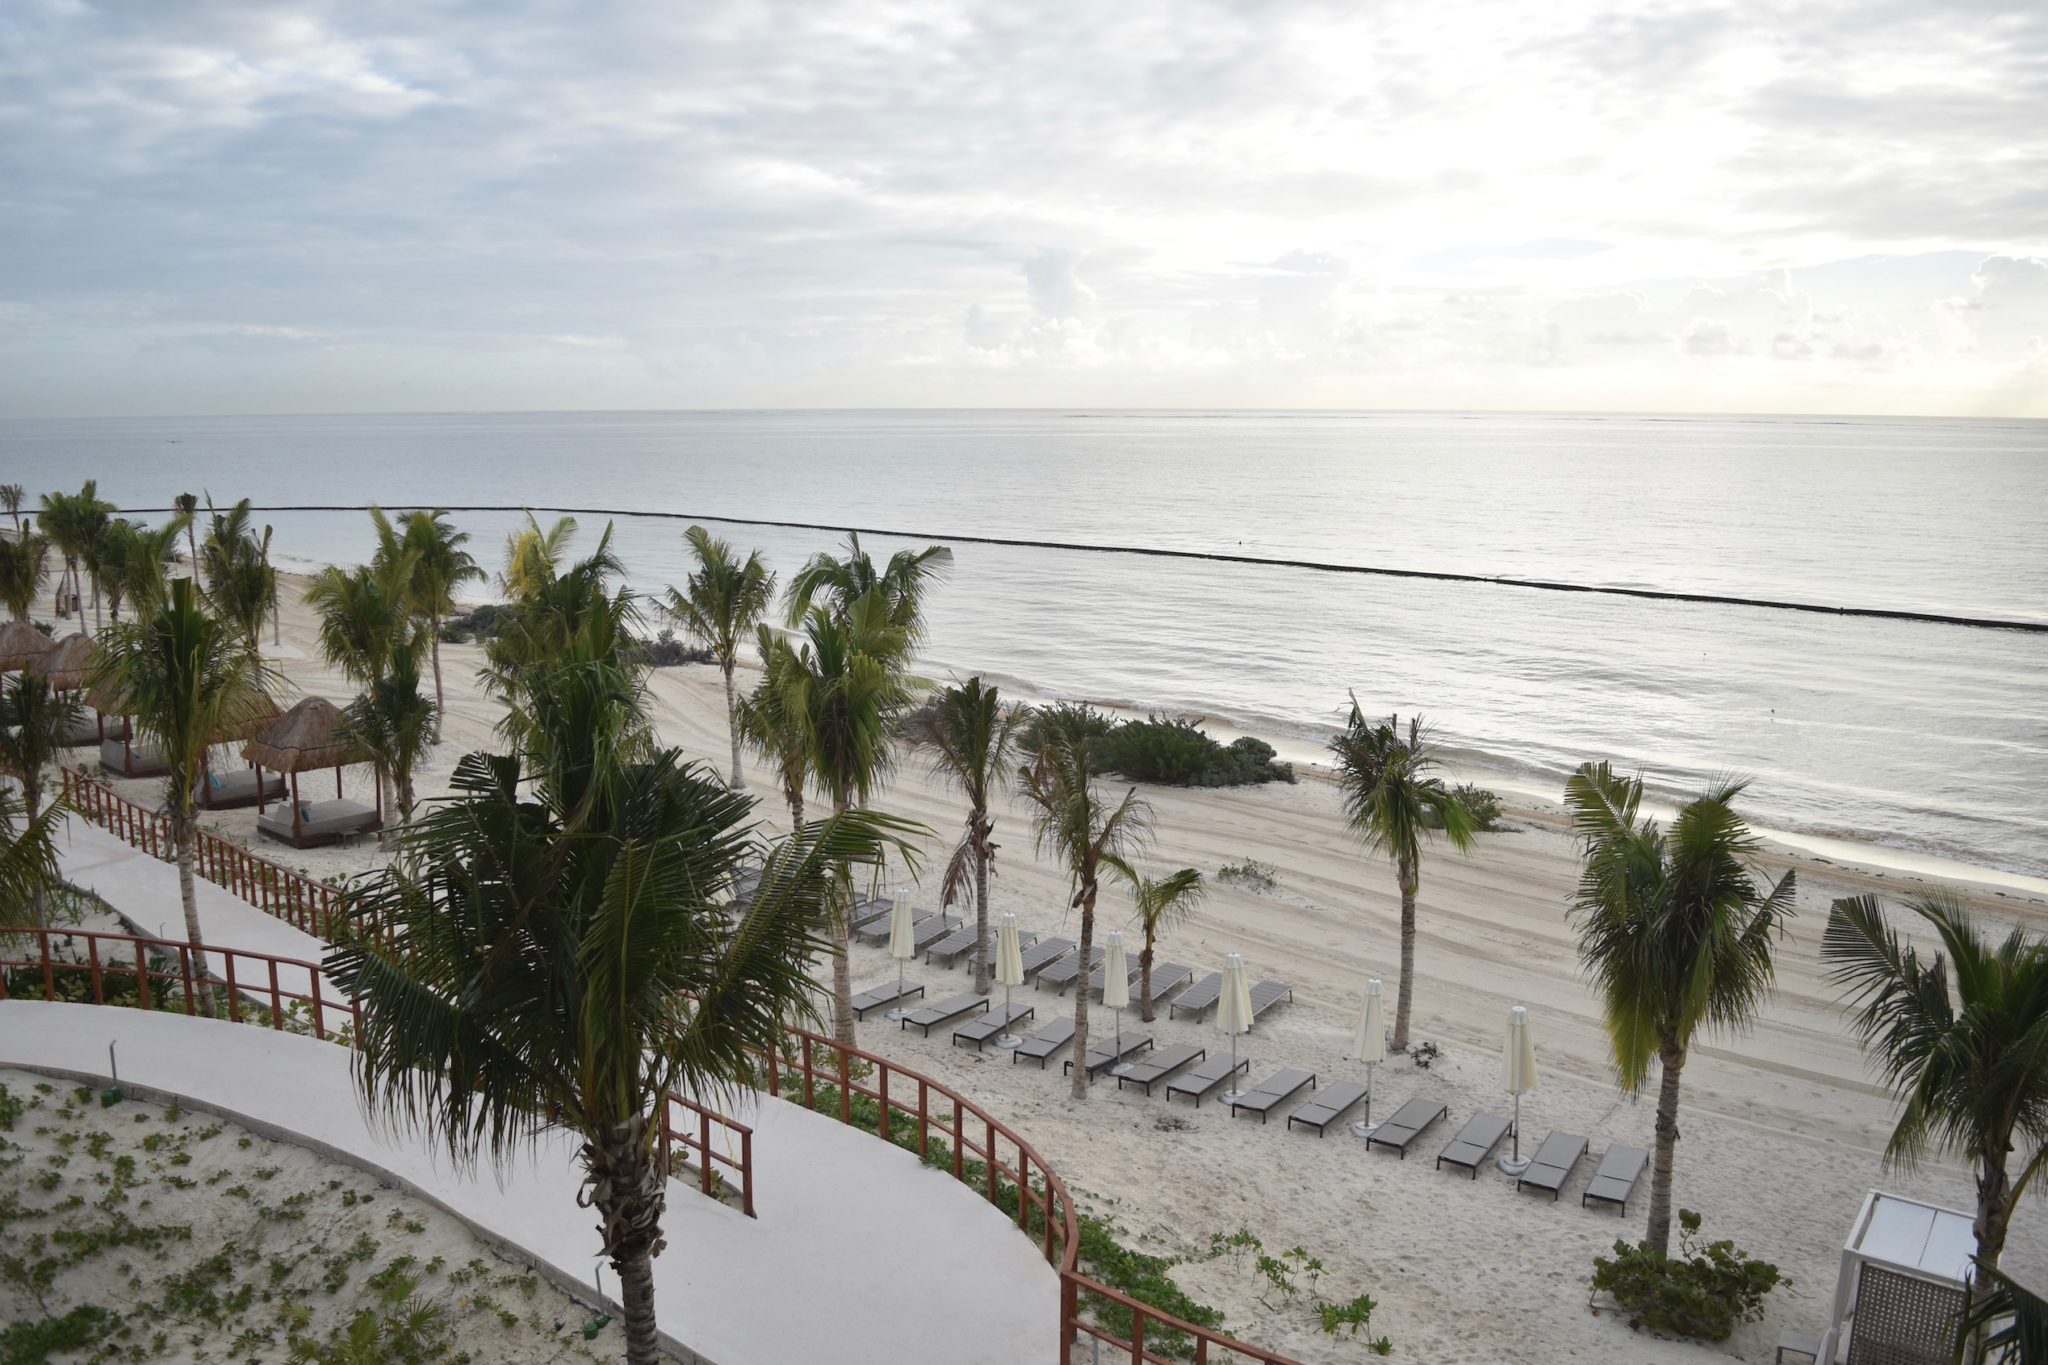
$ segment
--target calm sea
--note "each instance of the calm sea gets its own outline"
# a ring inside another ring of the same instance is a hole
[[[138,508],[203,488],[220,501],[591,506],[1208,551],[2021,619],[2048,620],[2048,424],[1986,421],[1399,414],[1039,412],[633,413],[176,419],[0,423],[0,476],[39,492],[97,476],[103,495]],[[1033,692],[1202,715],[1309,747],[1335,723],[1352,689],[1371,712],[1422,710],[1472,763],[1551,789],[1582,759],[1612,758],[1675,794],[1719,772],[1750,775],[1752,815],[1770,827],[1865,839],[2033,874],[2048,873],[2048,635],[1113,555],[961,545],[954,579],[932,602],[931,670],[981,670]],[[290,560],[353,562],[369,549],[362,515],[274,513],[280,552]],[[641,587],[681,580],[680,524],[636,518],[620,522],[617,541]],[[718,527],[786,572],[833,539],[825,533]],[[510,518],[480,514],[460,518],[492,562]]]

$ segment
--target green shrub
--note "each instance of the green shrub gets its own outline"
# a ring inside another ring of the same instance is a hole
[[[1487,832],[1499,830],[1502,812],[1501,799],[1491,790],[1467,783],[1454,787],[1451,794],[1470,812],[1478,829]],[[1433,827],[1440,827],[1440,822],[1432,821]]]
[[[1777,1265],[1752,1259],[1727,1239],[1703,1245],[1696,1240],[1702,1219],[1697,1212],[1680,1209],[1680,1255],[1668,1256],[1643,1245],[1617,1241],[1614,1258],[1596,1258],[1592,1279],[1593,1291],[1609,1294],[1629,1315],[1630,1328],[1718,1343],[1728,1338],[1738,1323],[1761,1319],[1763,1298],[1782,1281]]]
[[[1275,762],[1275,749],[1254,737],[1242,737],[1225,747],[1192,722],[1149,716],[1145,720],[1121,722],[1091,742],[1094,755],[1100,766],[1132,780],[1178,786],[1225,787],[1277,781],[1294,782],[1293,766]]]
[[[1085,704],[1055,702],[1035,709],[1022,734],[1022,748],[1027,753],[1035,753],[1050,740],[1060,740],[1070,745],[1090,741],[1107,734],[1117,724],[1112,718]]]

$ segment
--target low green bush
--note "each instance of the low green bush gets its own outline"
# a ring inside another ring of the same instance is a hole
[[[1728,1338],[1737,1324],[1762,1318],[1764,1297],[1783,1280],[1777,1265],[1752,1259],[1726,1239],[1702,1245],[1697,1238],[1702,1219],[1697,1212],[1680,1209],[1680,1254],[1672,1257],[1643,1245],[1617,1241],[1614,1256],[1596,1258],[1592,1279],[1593,1291],[1610,1295],[1629,1315],[1631,1329],[1718,1343]]]

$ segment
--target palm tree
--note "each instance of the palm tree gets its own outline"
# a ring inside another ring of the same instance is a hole
[[[24,486],[18,483],[0,484],[0,507],[4,507],[12,519],[15,536],[21,535],[22,525],[20,513],[26,497]]]
[[[260,535],[254,530],[249,499],[243,498],[225,513],[209,507],[210,529],[200,549],[199,572],[205,582],[205,594],[213,612],[236,628],[252,658],[259,653],[261,628],[277,599],[277,581],[268,557],[269,528]]]
[[[1134,787],[1113,807],[1106,805],[1097,785],[1087,744],[1049,735],[1018,774],[1024,795],[1033,806],[1037,850],[1050,851],[1066,866],[1073,888],[1070,905],[1080,910],[1080,961],[1091,960],[1100,874],[1107,869],[1133,882],[1136,878],[1128,857],[1149,837],[1149,809],[1139,801]],[[1085,981],[1076,991],[1074,1056],[1086,1059],[1088,1046],[1088,991]],[[1073,1067],[1072,1097],[1085,1099],[1091,1071],[1085,1064]]]
[[[530,598],[556,577],[567,556],[568,547],[579,529],[574,517],[562,516],[545,532],[529,510],[525,527],[508,536],[505,548],[505,566],[499,577],[500,588],[508,598],[516,602]]]
[[[0,921],[41,925],[42,909],[49,892],[59,884],[60,874],[54,835],[57,825],[66,817],[67,807],[61,796],[38,814],[28,815],[12,792],[0,788]]]
[[[318,637],[324,659],[358,685],[370,685],[387,674],[393,652],[401,646],[418,646],[422,631],[407,606],[404,583],[406,564],[401,562],[356,566],[351,571],[328,565],[310,578],[303,596],[318,616]]]
[[[1165,929],[1191,918],[1206,896],[1208,890],[1198,869],[1185,868],[1158,878],[1139,876],[1132,881],[1131,888],[1143,938],[1140,956],[1141,988],[1140,1007],[1142,1022],[1152,1023],[1155,1014],[1151,985],[1156,941]]]
[[[345,731],[369,751],[378,770],[380,783],[388,779],[395,792],[400,825],[410,823],[415,803],[414,777],[418,767],[436,743],[437,706],[421,692],[418,660],[411,645],[401,643],[392,649],[384,675],[376,679],[344,710]],[[381,841],[387,849],[394,843],[396,831],[387,827]]]
[[[1934,891],[1909,898],[1903,908],[1934,932],[1941,949],[1926,959],[1890,926],[1875,896],[1834,900],[1821,948],[1834,979],[1857,1005],[1853,1024],[1904,1107],[1886,1148],[1886,1162],[1910,1168],[1931,1150],[1967,1157],[1977,1169],[1976,1255],[1980,1265],[1998,1265],[2012,1214],[2048,1154],[2048,941],[2015,928],[1996,938],[1952,894]],[[2017,1144],[2022,1160],[2017,1179],[2007,1169]]]
[[[97,497],[95,481],[87,480],[78,494],[44,494],[41,501],[43,531],[63,558],[66,572],[59,578],[57,611],[62,614],[67,593],[74,598],[80,595],[79,565],[93,550],[113,509]]]
[[[523,756],[466,755],[456,768],[453,797],[404,831],[401,857],[377,873],[351,898],[366,922],[397,925],[407,951],[391,955],[370,934],[346,936],[326,960],[338,987],[361,1003],[357,1081],[369,1111],[433,1135],[459,1164],[485,1156],[503,1167],[550,1128],[580,1137],[586,1201],[599,1213],[603,1249],[620,1278],[629,1362],[653,1365],[659,1357],[651,1262],[660,1251],[669,1173],[663,1162],[660,1115],[668,1093],[729,1094],[752,1082],[755,1054],[777,1047],[784,1015],[811,1015],[811,983],[804,968],[828,915],[838,868],[879,861],[901,825],[864,811],[835,816],[768,850],[749,842],[752,801],[670,750],[628,759],[613,741],[631,725],[632,682],[616,651],[591,655],[580,638],[535,694],[551,700],[522,730],[540,741]],[[729,924],[727,899],[745,860],[765,854],[758,891],[745,912]]]
[[[811,751],[805,728],[805,717],[790,710],[785,703],[801,701],[802,690],[791,686],[786,675],[795,665],[795,654],[784,639],[765,626],[757,628],[757,648],[762,660],[762,677],[751,693],[739,700],[734,720],[743,739],[773,766],[783,798],[790,811],[793,832],[805,824],[805,791],[811,778]]]
[[[910,717],[904,734],[911,747],[928,755],[932,772],[959,789],[968,801],[964,833],[949,862],[942,885],[942,903],[949,907],[972,887],[975,900],[977,934],[973,955],[974,990],[983,996],[989,993],[988,929],[989,883],[997,847],[992,841],[994,822],[989,812],[990,800],[1012,769],[1018,732],[1029,714],[1022,708],[1003,705],[996,688],[984,686],[978,675],[963,683],[937,691]]]
[[[188,576],[196,577],[200,571],[196,535],[196,521],[200,501],[197,495],[182,492],[173,499],[177,515],[184,519],[188,553]]]
[[[111,629],[101,645],[90,686],[116,697],[146,742],[159,752],[168,771],[163,805],[172,825],[188,939],[196,945],[202,938],[195,897],[194,870],[198,823],[194,789],[204,774],[209,747],[221,736],[238,733],[270,712],[269,677],[258,659],[246,651],[236,629],[205,612],[191,579],[172,580],[165,606],[149,620],[124,623]],[[210,1011],[210,998],[202,981],[202,999]]]
[[[1979,1261],[1965,1290],[1964,1311],[1957,1326],[1953,1365],[2027,1365],[2048,1359],[2048,1302],[1996,1267]]]
[[[818,597],[826,597],[828,613],[844,619],[854,603],[875,593],[885,605],[887,622],[901,633],[903,654],[905,658],[922,641],[926,627],[923,610],[926,593],[949,572],[953,559],[950,548],[934,545],[919,551],[899,550],[880,571],[861,547],[857,534],[849,534],[845,559],[820,552],[791,579],[786,595],[787,623],[794,628],[807,617]]]
[[[730,785],[737,790],[745,786],[740,757],[741,739],[735,678],[739,647],[746,634],[754,630],[772,602],[776,577],[756,550],[742,563],[726,540],[712,537],[704,528],[693,524],[684,534],[697,566],[681,592],[671,586],[665,603],[669,614],[712,653],[723,674],[727,702],[731,751]]]
[[[18,532],[14,538],[0,542],[0,600],[8,608],[12,621],[28,622],[31,618],[34,600],[48,578],[48,538],[35,531],[32,524]]]
[[[152,614],[165,601],[169,567],[177,562],[177,540],[190,529],[182,517],[175,517],[154,530],[141,523],[117,518],[110,523],[100,549],[101,572],[106,585],[111,619],[119,622],[121,602],[128,601],[139,618]]]
[[[1396,714],[1383,723],[1366,721],[1354,693],[1346,729],[1329,742],[1347,820],[1369,852],[1384,853],[1394,862],[1401,899],[1401,962],[1392,1046],[1397,1052],[1408,1047],[1415,971],[1416,907],[1423,844],[1439,831],[1460,853],[1469,853],[1475,844],[1476,820],[1436,771],[1441,766],[1433,734],[1413,715],[1404,735]]]
[[[439,741],[445,697],[439,647],[442,620],[455,610],[454,592],[467,582],[483,580],[484,573],[465,548],[470,536],[453,528],[444,510],[416,509],[405,519],[400,553],[409,560],[411,571],[406,581],[406,598],[412,611],[424,619],[428,631],[434,686],[434,739]]]
[[[1667,1254],[1681,1074],[1694,1038],[1702,1030],[1739,1031],[1751,1025],[1773,981],[1772,945],[1794,910],[1795,875],[1789,871],[1766,890],[1753,864],[1761,844],[1732,806],[1746,784],[1727,781],[1685,804],[1666,829],[1638,814],[1643,788],[1640,778],[1620,778],[1604,763],[1582,765],[1566,785],[1572,831],[1582,845],[1582,875],[1573,900],[1581,964],[1597,989],[1622,1088],[1631,1094],[1641,1089],[1653,1058],[1662,1065],[1646,1246]]]
[[[0,685],[0,770],[12,774],[21,782],[24,812],[32,819],[42,813],[41,797],[44,769],[60,760],[67,739],[83,711],[75,693],[52,691],[45,679],[22,668]],[[42,924],[43,895],[39,886],[30,900],[31,924]]]
[[[560,555],[551,551],[545,560],[529,561],[520,593],[502,612],[500,632],[486,644],[483,677],[487,689],[507,705],[498,731],[517,746],[532,713],[540,704],[554,666],[580,648],[586,653],[629,648],[638,614],[637,599],[629,589],[611,582],[624,571],[611,546],[612,528],[608,525],[596,548],[586,558],[564,566]],[[643,747],[651,746],[652,734],[646,712],[644,670],[632,670],[631,731]]]

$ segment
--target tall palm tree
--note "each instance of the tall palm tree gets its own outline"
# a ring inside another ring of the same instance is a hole
[[[43,495],[41,504],[44,533],[63,558],[65,569],[59,580],[57,609],[61,615],[66,597],[77,598],[81,593],[79,566],[96,544],[112,511],[112,507],[97,497],[95,481],[87,480],[78,494],[51,493]]]
[[[770,608],[776,579],[757,550],[741,562],[728,541],[713,537],[702,526],[692,525],[684,533],[697,567],[688,577],[684,590],[668,589],[666,611],[712,653],[722,671],[727,701],[731,752],[729,783],[735,790],[745,787],[740,755],[741,740],[735,674],[740,644]]]
[[[303,595],[318,617],[318,637],[325,660],[358,685],[368,685],[386,676],[394,650],[420,644],[421,626],[407,606],[404,581],[405,563],[359,565],[347,571],[330,565],[311,576]]]
[[[878,860],[898,835],[887,818],[859,812],[837,816],[767,850],[749,842],[752,802],[669,750],[629,759],[614,742],[632,723],[630,673],[615,652],[588,657],[576,643],[536,693],[550,702],[522,731],[539,741],[523,756],[468,755],[457,765],[453,796],[404,832],[401,856],[351,897],[366,922],[398,925],[406,952],[389,954],[373,935],[346,936],[326,960],[338,987],[361,1003],[357,1083],[370,1112],[433,1135],[459,1164],[486,1157],[502,1167],[549,1129],[580,1137],[585,1201],[599,1212],[602,1249],[620,1277],[629,1362],[652,1365],[660,1358],[651,1263],[661,1249],[669,1173],[662,1162],[661,1113],[668,1093],[729,1094],[752,1082],[755,1054],[777,1047],[784,1015],[811,1015],[811,983],[804,968],[828,915],[838,868]],[[765,854],[758,891],[737,922],[727,923],[729,893],[747,859]]]
[[[101,571],[105,582],[111,620],[119,621],[122,601],[130,603],[139,619],[153,613],[165,599],[170,567],[177,561],[177,540],[189,529],[182,517],[175,517],[156,529],[127,519],[113,519],[105,533],[100,552]]]
[[[465,548],[470,536],[454,528],[444,510],[416,509],[404,520],[402,537],[397,542],[397,554],[410,563],[410,573],[406,580],[406,598],[412,612],[423,619],[427,629],[434,683],[434,738],[438,741],[446,703],[439,647],[442,621],[455,610],[455,592],[467,582],[480,581],[486,576]],[[385,553],[380,527],[380,555]],[[373,508],[373,516],[381,517],[382,513]]]
[[[174,498],[173,502],[177,515],[184,519],[188,554],[188,576],[196,577],[199,572],[199,560],[196,536],[196,524],[200,498],[192,493],[181,493]]]
[[[20,513],[26,497],[24,486],[18,483],[0,484],[0,507],[4,507],[12,519],[14,532],[18,537],[23,529]]]
[[[0,770],[15,776],[21,784],[24,812],[32,819],[42,813],[41,797],[44,771],[60,759],[68,737],[83,711],[75,692],[54,692],[45,679],[22,668],[0,683]],[[30,902],[31,924],[42,924],[43,897],[39,886]]]
[[[410,645],[402,643],[392,649],[384,675],[371,681],[343,713],[347,733],[369,751],[382,781],[388,780],[395,792],[400,825],[410,824],[415,804],[415,773],[435,744],[437,707],[421,690],[418,660]],[[387,826],[380,843],[387,848],[395,843],[396,830]]]
[[[1701,1030],[1740,1031],[1752,1024],[1773,983],[1773,945],[1794,909],[1795,875],[1791,872],[1766,887],[1753,864],[1761,844],[1732,806],[1746,784],[1727,781],[1686,803],[1665,829],[1638,813],[1643,790],[1640,778],[1620,778],[1604,763],[1582,765],[1567,783],[1566,799],[1572,830],[1582,847],[1582,872],[1570,913],[1576,922],[1580,962],[1601,997],[1604,1019],[1623,1090],[1639,1091],[1654,1059],[1661,1067],[1646,1245],[1667,1254],[1681,1074],[1694,1038]]]
[[[757,648],[763,663],[762,677],[751,692],[739,700],[734,720],[740,734],[774,769],[783,798],[789,809],[793,832],[805,824],[805,792],[811,778],[811,753],[804,716],[790,709],[790,704],[802,702],[802,688],[792,686],[786,672],[797,667],[794,650],[767,626],[757,628]]]
[[[1394,863],[1401,900],[1401,965],[1392,1046],[1397,1051],[1409,1046],[1417,929],[1416,906],[1423,844],[1439,832],[1461,853],[1469,852],[1475,844],[1476,820],[1438,773],[1441,764],[1434,738],[1419,716],[1412,716],[1404,733],[1397,714],[1380,723],[1365,719],[1354,693],[1346,729],[1329,742],[1347,820],[1369,852],[1386,854]]]
[[[1140,1008],[1142,1022],[1152,1023],[1155,1013],[1151,986],[1156,942],[1165,929],[1191,918],[1206,896],[1207,890],[1200,872],[1194,868],[1185,868],[1157,878],[1137,876],[1130,885],[1143,940],[1140,956],[1141,989]]]
[[[487,690],[507,705],[497,728],[507,739],[518,745],[555,665],[578,649],[588,652],[629,648],[638,614],[637,597],[626,587],[613,582],[624,570],[611,546],[612,529],[609,525],[591,554],[571,564],[553,556],[526,577],[521,593],[506,604],[499,633],[486,644],[483,677]],[[631,671],[633,731],[643,745],[651,744],[652,734],[646,711],[644,669]]]
[[[1902,907],[1933,933],[1941,948],[1927,958],[1891,927],[1877,898],[1864,896],[1834,900],[1821,949],[1834,981],[1848,992],[1856,1007],[1854,1025],[1903,1107],[1886,1149],[1886,1162],[1911,1168],[1930,1150],[1964,1156],[1977,1168],[1976,1256],[1981,1265],[1998,1265],[2013,1212],[2048,1155],[2048,941],[2016,928],[1998,938],[1948,892],[1914,895]],[[2017,1148],[2021,1166],[2016,1178],[2007,1168]]]
[[[901,633],[903,655],[907,657],[925,635],[924,599],[930,588],[943,579],[954,561],[950,548],[934,545],[921,550],[900,549],[880,571],[861,547],[857,534],[849,534],[845,558],[819,552],[790,581],[785,599],[788,625],[795,627],[806,618],[821,595],[830,614],[844,618],[856,602],[875,594],[880,597],[888,623]]]
[[[2023,1365],[2048,1360],[2048,1302],[1996,1267],[1979,1261],[1965,1290],[1965,1308],[1957,1327],[1953,1359],[1955,1365]]]
[[[964,832],[948,863],[942,885],[942,903],[950,907],[971,888],[974,895],[977,933],[973,954],[974,991],[985,996],[990,990],[988,943],[989,884],[997,848],[992,839],[995,824],[989,810],[991,796],[1000,789],[1012,769],[1019,731],[1029,715],[1023,708],[1004,705],[995,688],[984,686],[979,676],[933,693],[909,719],[904,735],[911,747],[929,758],[932,773],[959,789],[969,804]]]
[[[1069,904],[1080,911],[1080,960],[1085,964],[1092,955],[1099,878],[1105,870],[1136,880],[1129,858],[1149,837],[1149,812],[1132,787],[1115,806],[1108,805],[1097,786],[1087,744],[1050,735],[1018,773],[1023,793],[1033,807],[1037,850],[1052,853],[1067,869],[1073,889]],[[1089,1046],[1088,993],[1085,982],[1076,990],[1074,1055],[1085,1060]],[[1073,1067],[1072,1097],[1085,1099],[1091,1071],[1085,1064]]]
[[[259,534],[253,524],[250,501],[244,497],[225,513],[209,506],[209,531],[200,548],[199,573],[205,584],[205,594],[212,611],[235,628],[252,658],[260,652],[260,634],[265,619],[274,607],[277,595],[276,575],[268,560],[269,528]]]
[[[49,540],[45,536],[34,530],[32,522],[13,538],[0,542],[0,600],[8,608],[12,621],[30,621],[35,599],[47,581]]]
[[[563,516],[544,531],[530,511],[525,514],[526,525],[506,538],[505,566],[499,577],[499,586],[507,597],[515,602],[533,597],[542,586],[554,579],[567,558],[568,548],[578,531],[578,523],[573,516]]]
[[[150,619],[113,627],[101,643],[91,686],[118,698],[144,740],[162,756],[167,773],[164,807],[172,826],[188,939],[198,945],[202,937],[196,906],[194,871],[198,822],[194,790],[204,774],[208,749],[219,737],[238,733],[270,712],[270,679],[260,661],[246,651],[236,629],[205,612],[191,579],[172,580],[165,606]],[[210,996],[202,985],[202,998],[210,1010]]]

